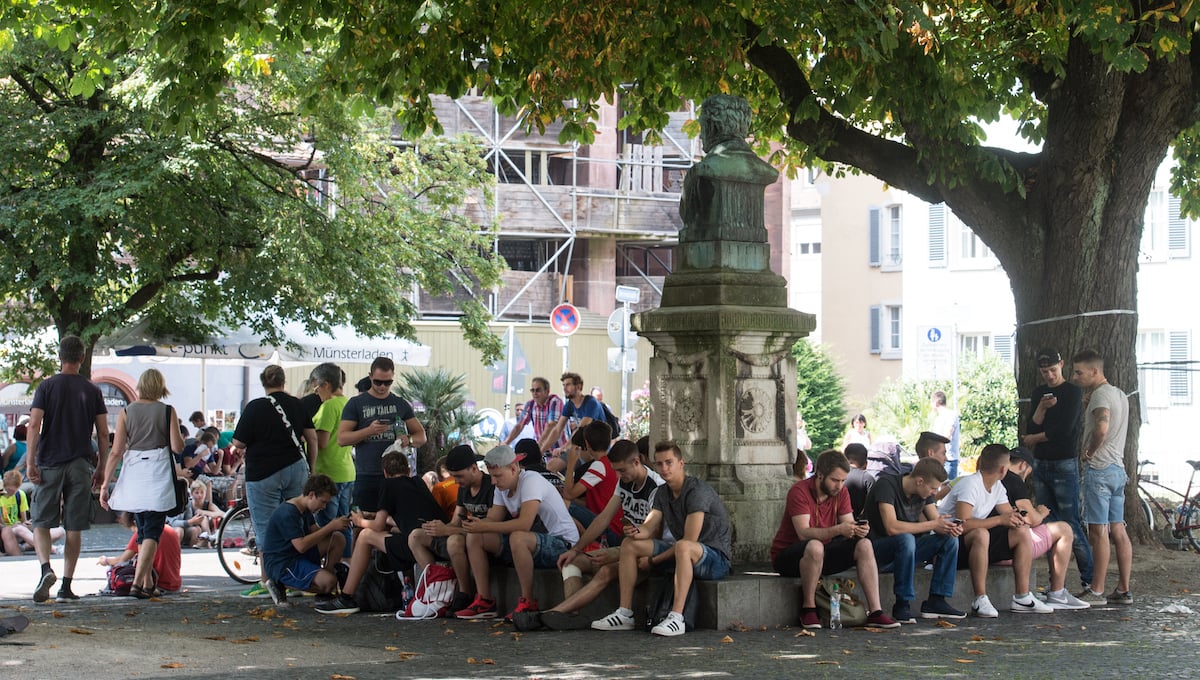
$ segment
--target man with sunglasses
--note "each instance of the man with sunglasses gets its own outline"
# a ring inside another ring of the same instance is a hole
[[[563,400],[557,395],[551,393],[550,384],[544,377],[534,377],[531,382],[530,391],[532,398],[525,404],[522,415],[518,418],[509,435],[502,443],[506,445],[512,445],[513,441],[518,439],[527,424],[532,423],[536,439],[540,442],[548,427],[552,427],[558,422],[563,410]],[[554,448],[565,446],[568,442],[565,431],[553,445]]]
[[[417,420],[411,404],[391,391],[395,370],[394,363],[390,358],[379,356],[372,362],[369,377],[372,384],[368,390],[348,400],[343,410],[337,433],[338,446],[354,446],[356,476],[353,503],[365,512],[377,511],[384,478],[381,461],[383,453],[397,440],[403,447],[418,447],[426,443],[426,435],[422,426]]]

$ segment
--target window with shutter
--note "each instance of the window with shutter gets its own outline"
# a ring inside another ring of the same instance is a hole
[[[1170,400],[1172,405],[1186,405],[1191,404],[1191,378],[1190,365],[1186,363],[1190,358],[1190,333],[1186,331],[1170,331],[1169,336],[1169,358],[1172,363],[1169,380]]]
[[[880,266],[881,262],[880,251],[880,230],[881,212],[879,208],[870,208],[868,212],[868,262],[869,266]]]
[[[1010,335],[994,335],[992,338],[992,347],[996,354],[1006,363],[1011,365],[1013,362],[1013,337]]]
[[[1178,197],[1170,196],[1168,203],[1168,257],[1173,258],[1190,258],[1190,221],[1181,216],[1181,201]]]
[[[1169,358],[1166,346],[1166,333],[1162,331],[1139,331],[1137,338],[1136,356],[1139,368],[1139,385],[1141,395],[1147,408],[1166,408],[1169,404],[1169,371],[1163,363]]]
[[[869,331],[870,353],[875,354],[880,354],[882,350],[881,325],[881,317],[882,307],[877,305],[869,307]]]
[[[929,206],[929,266],[933,268],[946,266],[946,206],[942,203]]]

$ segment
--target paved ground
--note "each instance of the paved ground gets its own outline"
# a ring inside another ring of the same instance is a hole
[[[1200,672],[1200,596],[1191,592],[1140,598],[1134,606],[1040,615],[1002,614],[998,620],[965,619],[952,627],[923,622],[892,631],[817,631],[811,637],[794,628],[746,631],[697,631],[675,639],[655,638],[642,632],[515,633],[512,628],[496,622],[436,621],[408,624],[383,615],[323,616],[313,611],[310,597],[287,609],[275,609],[268,600],[241,600],[236,585],[222,573],[213,551],[184,551],[186,591],[155,602],[91,596],[78,602],[33,605],[30,598],[38,570],[34,558],[12,558],[0,561],[0,616],[19,611],[33,619],[29,631],[0,640],[0,666],[5,677],[28,679],[80,677],[195,678],[244,674],[256,678],[632,678],[855,677],[1115,678],[1137,673],[1159,678],[1195,678]],[[102,587],[103,570],[94,558],[122,540],[123,529],[91,531],[77,575],[76,592],[95,593]],[[1168,605],[1187,605],[1195,614],[1162,613]],[[26,646],[8,646],[5,642],[33,643]]]

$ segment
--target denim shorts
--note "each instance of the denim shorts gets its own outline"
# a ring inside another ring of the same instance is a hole
[[[563,553],[567,551],[571,546],[566,540],[558,536],[539,532],[532,532],[538,541],[533,554],[534,568],[546,569],[556,567],[558,558]],[[510,534],[501,534],[501,549],[498,556],[505,563],[512,565],[512,556],[510,544]]]
[[[134,515],[137,532],[137,542],[139,545],[145,540],[152,540],[158,542],[161,538],[166,521],[167,512],[148,511],[135,513]]]
[[[1124,523],[1124,490],[1128,480],[1125,470],[1121,465],[1113,464],[1101,469],[1085,468],[1082,485],[1084,504],[1083,520],[1085,524],[1107,524]]]
[[[730,560],[707,545],[700,543],[703,553],[701,558],[693,567],[693,578],[699,580],[719,580],[725,577],[730,569]],[[673,544],[657,539],[653,539],[654,549],[652,556],[656,556],[666,551]]]

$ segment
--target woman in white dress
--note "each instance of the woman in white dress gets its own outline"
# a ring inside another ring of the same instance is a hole
[[[107,460],[100,499],[101,507],[133,513],[137,527],[138,560],[130,595],[143,599],[159,595],[153,576],[153,561],[168,513],[174,506],[174,451],[182,451],[184,444],[175,410],[160,400],[169,394],[162,374],[155,369],[148,369],[138,378],[138,399],[127,406],[118,417],[111,454]],[[121,473],[110,495],[109,490],[118,459],[123,461]]]

